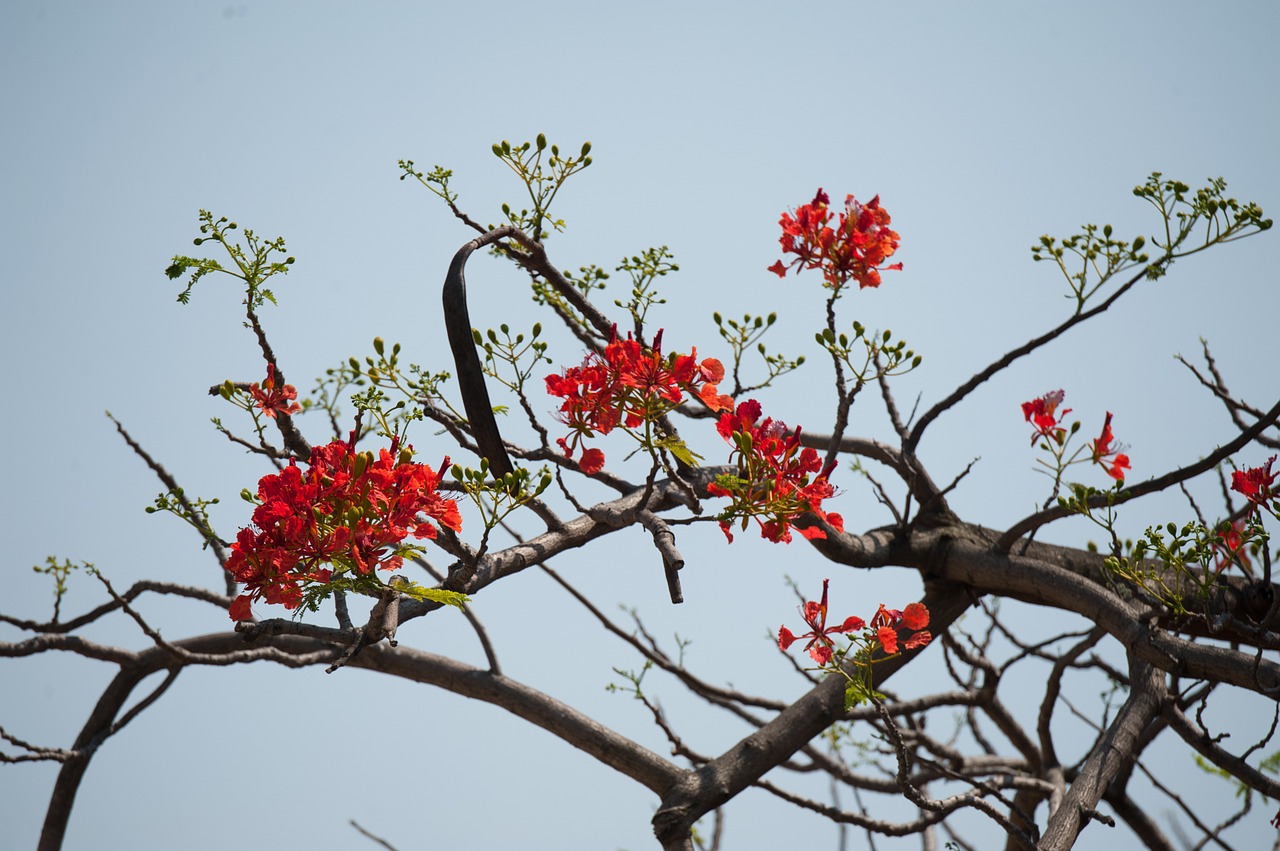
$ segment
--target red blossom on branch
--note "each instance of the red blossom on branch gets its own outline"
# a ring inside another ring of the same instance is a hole
[[[297,392],[295,387],[287,384],[277,388],[274,364],[268,363],[267,368],[267,375],[261,385],[254,383],[250,386],[250,391],[255,400],[257,406],[262,409],[264,414],[273,419],[279,413],[290,415],[301,412],[301,405],[296,403]]]
[[[753,398],[739,405],[735,411],[722,414],[716,429],[734,448],[731,459],[737,461],[738,473],[721,475],[707,487],[711,495],[731,498],[733,502],[720,514],[720,525],[729,541],[733,540],[729,521],[740,518],[744,529],[748,518],[755,518],[760,527],[762,537],[775,542],[790,543],[792,523],[803,514],[811,513],[839,531],[843,531],[843,520],[839,514],[825,512],[821,507],[824,500],[834,495],[834,488],[829,481],[830,469],[825,469],[816,450],[800,445],[800,428],[790,431],[785,423],[768,418],[761,421],[762,408]],[[807,539],[824,539],[827,533],[817,524],[796,530]]]
[[[901,649],[913,649],[925,646],[930,643],[932,637],[930,632],[923,629],[929,624],[929,612],[923,604],[917,602],[909,604],[903,611],[887,609],[882,603],[871,620],[871,625],[886,655],[893,655],[899,652],[899,630],[904,628],[912,630],[913,634],[902,642]]]
[[[662,331],[655,336],[652,348],[646,348],[629,336],[624,340],[617,338],[615,327],[614,337],[602,353],[590,352],[581,365],[546,377],[547,393],[563,399],[558,418],[572,430],[568,437],[556,439],[566,457],[572,457],[584,439],[609,433],[615,428],[636,429],[646,422],[652,422],[682,403],[686,393],[695,396],[712,411],[732,409],[733,399],[718,392],[718,385],[724,378],[724,367],[718,359],[708,357],[699,363],[695,347],[689,355],[673,354],[664,357],[661,352]],[[598,449],[585,449],[578,465],[586,473],[598,472],[604,465],[604,453]]]
[[[879,195],[863,206],[851,194],[846,197],[844,211],[839,213],[833,225],[828,195],[820,188],[812,201],[797,208],[794,215],[784,212],[779,223],[783,231],[780,241],[783,253],[798,255],[789,264],[779,260],[768,269],[783,278],[789,268],[820,269],[828,286],[839,291],[850,279],[858,281],[860,288],[878,287],[881,282],[880,270],[902,270],[902,263],[882,265],[899,247],[899,235],[888,227],[892,217],[880,206]]]
[[[1269,458],[1264,466],[1233,471],[1231,489],[1243,495],[1248,501],[1260,506],[1265,506],[1270,499],[1278,494],[1271,489],[1277,474],[1271,472],[1271,468],[1277,457],[1273,455]]]
[[[923,628],[929,624],[929,612],[922,603],[912,602],[903,611],[888,609],[881,604],[869,624],[857,616],[850,616],[837,626],[827,627],[829,580],[824,579],[821,600],[817,602],[807,601],[802,608],[802,617],[810,628],[810,632],[797,636],[784,626],[779,629],[778,647],[785,652],[796,641],[810,639],[804,648],[819,666],[828,666],[836,656],[831,635],[867,632],[866,636],[854,642],[862,644],[867,653],[878,645],[889,655],[897,654],[900,648],[911,649],[926,646],[931,640],[931,634]],[[914,633],[899,645],[899,629],[911,629]]]
[[[811,639],[804,648],[819,665],[826,665],[831,661],[833,653],[831,641],[827,636],[842,633],[859,632],[865,628],[864,620],[855,616],[851,616],[837,626],[827,627],[826,622],[828,611],[828,579],[824,579],[822,593],[820,602],[807,601],[802,608],[802,617],[812,631],[799,636],[794,635],[784,626],[780,627],[778,638],[778,647],[785,652],[796,640]]]
[[[420,514],[453,531],[461,530],[461,518],[455,501],[438,495],[439,474],[429,466],[410,462],[410,449],[398,453],[398,440],[377,454],[354,452],[353,440],[314,447],[305,472],[294,459],[280,472],[263,477],[259,482],[252,526],[240,530],[225,568],[246,588],[229,610],[234,620],[250,619],[250,602],[260,599],[292,609],[303,603],[303,583],[329,583],[334,572],[325,565],[360,575],[400,568],[404,554],[415,548],[403,544],[406,538],[436,538],[437,528]],[[447,456],[440,469],[450,466]]]
[[[1092,461],[1100,465],[1114,479],[1123,482],[1125,478],[1125,471],[1131,468],[1129,457],[1118,450],[1124,447],[1111,445],[1114,438],[1111,427],[1112,413],[1107,411],[1101,435],[1091,443]]]
[[[1033,424],[1035,431],[1031,440],[1032,445],[1041,438],[1051,438],[1060,439],[1067,431],[1059,424],[1072,409],[1063,409],[1060,414],[1055,415],[1065,396],[1064,391],[1059,389],[1021,405],[1025,420]]]
[[[1213,543],[1214,547],[1221,552],[1215,568],[1215,573],[1220,573],[1227,567],[1238,562],[1243,570],[1251,571],[1250,557],[1244,549],[1246,528],[1246,522],[1244,518],[1237,518],[1219,530]]]

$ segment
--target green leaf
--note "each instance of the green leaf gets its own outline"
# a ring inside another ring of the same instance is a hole
[[[672,436],[667,436],[657,441],[657,447],[670,453],[681,462],[690,467],[697,467],[701,456],[691,451],[681,438]]]

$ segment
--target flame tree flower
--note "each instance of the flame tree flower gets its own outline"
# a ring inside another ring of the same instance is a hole
[[[1032,423],[1035,431],[1031,439],[1032,446],[1041,438],[1049,438],[1061,441],[1067,430],[1059,425],[1071,409],[1063,409],[1060,414],[1055,415],[1065,396],[1064,391],[1060,389],[1047,393],[1041,397],[1022,403],[1021,407],[1026,421]]]
[[[1112,442],[1114,438],[1111,427],[1112,413],[1107,411],[1101,435],[1091,443],[1092,461],[1100,465],[1113,478],[1121,482],[1125,480],[1125,471],[1131,468],[1129,457],[1121,452],[1121,446],[1112,447]]]
[[[571,430],[568,437],[556,439],[566,457],[572,457],[584,440],[620,427],[631,431],[656,420],[682,403],[686,393],[693,395],[713,411],[729,410],[734,405],[731,397],[719,394],[718,387],[725,374],[723,364],[713,357],[698,362],[696,348],[687,355],[673,353],[664,357],[661,352],[662,331],[655,336],[652,348],[646,348],[629,336],[626,340],[618,339],[615,326],[613,339],[602,352],[590,352],[581,365],[546,377],[547,393],[564,399],[558,417]],[[598,449],[584,449],[578,466],[586,473],[598,472],[604,465],[604,453]]]
[[[821,602],[806,601],[802,609],[802,616],[811,631],[799,636],[794,635],[785,626],[781,626],[778,635],[778,647],[785,652],[796,640],[811,639],[804,647],[819,666],[827,665],[831,661],[833,654],[832,643],[829,635],[863,631],[865,622],[859,617],[851,616],[837,626],[827,627],[826,622],[828,611],[828,579],[823,579]]]
[[[266,416],[274,419],[278,413],[292,415],[302,410],[301,405],[296,403],[297,393],[295,386],[286,384],[278,388],[274,364],[268,363],[266,379],[261,384],[253,383],[249,389],[256,404]]]
[[[729,541],[733,540],[730,521],[740,519],[744,530],[750,518],[755,518],[760,527],[762,537],[774,542],[790,543],[792,523],[803,514],[811,513],[838,531],[843,531],[842,516],[822,510],[822,502],[835,494],[829,479],[830,469],[824,469],[816,449],[800,446],[801,429],[789,430],[785,423],[768,418],[761,421],[762,408],[753,398],[739,405],[735,411],[723,413],[717,425],[718,433],[734,446],[730,462],[737,460],[737,474],[723,474],[707,487],[711,495],[731,498],[732,502],[719,515],[720,526]],[[820,525],[796,529],[807,539],[823,539],[827,534]]]
[[[1272,489],[1276,474],[1271,472],[1271,468],[1277,457],[1273,455],[1267,461],[1265,466],[1233,471],[1231,489],[1242,495],[1250,502],[1258,506],[1265,506],[1269,500],[1278,495]]]
[[[851,194],[846,197],[844,210],[835,216],[834,228],[827,194],[820,188],[812,201],[797,208],[794,215],[784,212],[779,221],[782,231],[780,242],[783,253],[797,255],[788,265],[779,260],[768,269],[783,278],[791,267],[821,270],[827,286],[838,292],[851,280],[856,280],[860,288],[877,287],[881,284],[880,270],[902,270],[902,262],[883,267],[884,262],[895,253],[899,245],[899,235],[888,227],[891,221],[890,215],[880,206],[879,195],[863,206]]]
[[[351,439],[313,448],[306,471],[294,461],[277,473],[263,477],[259,482],[252,526],[242,529],[233,545],[225,568],[246,588],[229,609],[233,620],[249,620],[252,601],[261,599],[293,610],[304,602],[304,584],[328,584],[336,573],[349,575],[357,583],[377,570],[399,569],[405,555],[422,549],[404,542],[406,538],[432,539],[439,533],[434,523],[459,532],[462,520],[455,501],[438,495],[439,475],[430,466],[411,462],[412,448],[399,449],[398,437],[375,457],[371,452],[355,453],[353,432]],[[450,466],[446,456],[440,469]]]

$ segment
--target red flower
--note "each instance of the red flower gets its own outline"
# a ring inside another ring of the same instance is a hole
[[[1213,547],[1221,551],[1215,570],[1218,574],[1231,564],[1239,563],[1245,571],[1250,569],[1250,559],[1248,553],[1243,550],[1244,540],[1244,533],[1247,532],[1244,518],[1239,518],[1228,524],[1223,524],[1223,528],[1218,533]]]
[[[824,500],[834,495],[835,491],[829,480],[830,469],[825,469],[815,449],[801,446],[799,429],[789,430],[785,423],[768,418],[760,422],[762,411],[755,399],[741,403],[735,411],[722,414],[716,430],[735,447],[730,459],[737,458],[737,475],[722,475],[707,487],[710,495],[730,498],[733,502],[720,513],[720,526],[731,543],[730,520],[755,518],[764,538],[776,542],[790,543],[792,525],[799,516],[810,513],[838,531],[843,531],[842,516],[825,512],[821,507]],[[820,524],[796,529],[807,539],[823,539],[827,534]]]
[[[811,639],[804,647],[818,665],[826,665],[831,661],[833,653],[829,635],[861,631],[866,625],[859,617],[851,616],[838,626],[826,627],[828,608],[828,580],[824,578],[822,594],[820,602],[807,601],[803,606],[802,615],[811,631],[799,636],[794,635],[784,626],[780,627],[778,641],[779,648],[785,652],[796,640]]]
[[[661,354],[661,331],[656,335],[651,349],[647,349],[634,339],[619,340],[616,334],[602,353],[590,352],[581,365],[546,377],[547,393],[564,399],[558,417],[572,430],[568,437],[556,440],[566,457],[572,457],[586,439],[610,432],[619,426],[634,430],[646,421],[653,421],[682,403],[686,392],[692,394],[713,411],[732,409],[732,397],[719,394],[718,385],[724,376],[724,366],[713,357],[698,362],[696,348],[688,355],[676,354],[665,357]],[[604,455],[599,449],[585,450],[578,466],[586,473],[598,472],[603,466]]]
[[[1111,427],[1112,413],[1107,411],[1101,435],[1091,443],[1093,462],[1099,464],[1110,476],[1119,481],[1123,482],[1125,478],[1125,471],[1130,468],[1130,462],[1127,455],[1119,452],[1120,446],[1112,448],[1113,435]],[[1107,461],[1108,457],[1112,459],[1109,468]]]
[[[261,386],[257,383],[251,384],[250,391],[258,407],[262,409],[265,415],[274,419],[278,412],[289,416],[302,410],[301,406],[295,402],[297,395],[296,387],[287,384],[280,388],[276,388],[275,367],[270,362],[267,366],[267,375]]]
[[[1059,424],[1072,409],[1064,409],[1055,418],[1055,413],[1065,397],[1064,392],[1060,389],[1028,402],[1021,403],[1025,420],[1032,423],[1035,429],[1031,442],[1033,446],[1040,438],[1051,438],[1060,439],[1067,431]]]
[[[852,279],[858,281],[860,288],[878,287],[881,281],[880,270],[902,270],[902,264],[882,265],[899,247],[899,235],[888,227],[892,218],[879,205],[879,195],[863,206],[851,194],[846,197],[844,211],[839,213],[834,228],[827,194],[819,189],[812,201],[797,208],[794,215],[784,212],[779,223],[783,232],[780,242],[784,254],[794,254],[798,257],[785,266],[780,259],[768,269],[783,278],[789,268],[820,269],[828,286],[838,290]]]
[[[1233,472],[1231,489],[1241,494],[1249,501],[1263,507],[1276,494],[1271,488],[1277,474],[1271,472],[1271,468],[1277,456],[1273,456],[1266,461],[1265,467],[1250,468],[1243,471],[1238,470]]]
[[[258,598],[293,609],[303,602],[303,583],[328,583],[333,571],[321,566],[328,563],[358,575],[368,575],[376,569],[393,570],[402,565],[406,538],[436,538],[438,531],[431,521],[418,519],[420,514],[453,531],[461,530],[461,517],[455,502],[436,493],[440,478],[430,466],[409,462],[409,450],[399,454],[396,440],[389,449],[381,449],[376,459],[372,453],[355,453],[350,442],[337,442],[313,448],[305,473],[293,459],[285,469],[260,479],[252,527],[240,530],[225,568],[247,588],[229,610],[234,620],[251,618],[250,603]],[[446,456],[440,469],[450,466]]]

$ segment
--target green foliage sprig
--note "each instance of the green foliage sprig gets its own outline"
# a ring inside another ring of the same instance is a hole
[[[768,387],[775,379],[800,367],[805,361],[804,354],[792,359],[780,354],[769,354],[761,339],[777,322],[777,313],[771,313],[766,317],[744,314],[740,322],[732,318],[725,320],[719,312],[714,312],[713,320],[720,335],[731,348],[733,363],[731,371],[734,382],[734,389],[730,395],[736,396]],[[739,378],[745,351],[753,345],[764,362],[767,374],[764,380],[755,384],[744,386]]]
[[[225,268],[214,258],[199,258],[177,255],[165,270],[166,276],[173,281],[191,270],[191,275],[184,290],[176,298],[181,304],[188,304],[194,285],[203,277],[214,272],[221,272],[243,280],[247,287],[246,303],[255,311],[266,301],[276,304],[274,293],[261,285],[273,276],[287,273],[296,260],[293,256],[285,256],[283,260],[272,260],[274,254],[287,254],[283,236],[272,240],[261,239],[250,229],[241,230],[243,242],[229,235],[240,228],[238,224],[224,216],[215,220],[212,213],[206,210],[199,210],[200,232],[208,235],[194,239],[196,247],[212,240],[220,244],[235,265],[235,269]]]
[[[1273,225],[1256,203],[1242,203],[1223,194],[1227,184],[1222,178],[1211,178],[1208,185],[1192,193],[1189,185],[1177,180],[1162,180],[1161,172],[1153,172],[1144,184],[1133,188],[1133,194],[1148,201],[1162,215],[1164,239],[1152,235],[1151,242],[1161,253],[1153,260],[1143,250],[1148,240],[1139,234],[1132,242],[1114,239],[1112,225],[1084,224],[1082,233],[1060,240],[1045,234],[1031,249],[1034,261],[1052,260],[1067,279],[1077,304],[1076,313],[1082,312],[1086,301],[1116,274],[1146,264],[1146,278],[1155,279],[1163,276],[1174,260],[1192,255],[1211,246],[1241,239],[1267,230]],[[1071,271],[1067,266],[1068,255],[1079,262],[1078,271]],[[1192,240],[1192,236],[1202,225],[1204,238]]]
[[[220,502],[218,498],[209,499],[185,497],[182,487],[157,494],[153,505],[144,509],[147,514],[162,512],[171,513],[196,530],[203,538],[202,548],[207,548],[211,542],[222,540],[213,530],[208,515],[207,508]]]
[[[624,258],[615,270],[628,273],[632,282],[631,298],[627,301],[615,300],[615,305],[629,311],[637,330],[642,327],[649,308],[656,304],[665,304],[666,300],[658,296],[654,284],[657,278],[679,270],[679,266],[673,262],[674,256],[665,245],[658,247],[645,249],[640,255]]]
[[[853,321],[853,337],[845,333],[837,333],[830,328],[815,334],[815,340],[835,358],[849,367],[858,385],[884,377],[904,374],[918,367],[922,361],[922,356],[907,348],[904,340],[892,341],[892,332],[887,329],[882,332],[867,334],[867,329],[861,323]],[[862,358],[855,358],[853,354],[856,342],[861,342],[864,352]]]
[[[492,146],[493,153],[517,175],[526,188],[533,209],[524,208],[517,212],[508,204],[504,203],[501,208],[509,223],[527,232],[537,241],[541,242],[545,236],[544,223],[557,231],[564,231],[565,221],[550,218],[549,209],[557,194],[568,178],[591,165],[591,142],[585,142],[577,156],[562,156],[557,145],[549,145],[544,134],[539,133],[534,143],[527,142],[514,146],[505,140]]]

